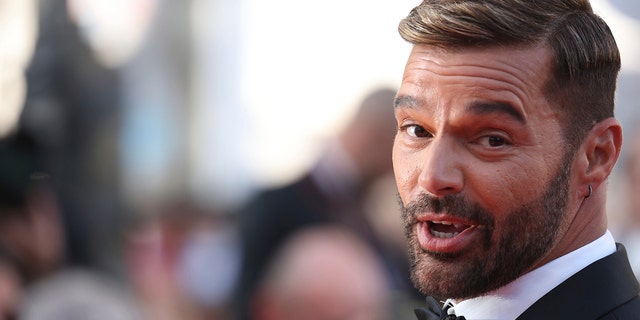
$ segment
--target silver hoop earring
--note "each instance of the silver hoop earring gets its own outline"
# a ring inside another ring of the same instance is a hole
[[[592,195],[592,187],[589,183],[588,188],[589,192],[587,196],[586,195],[585,199],[588,198]]]

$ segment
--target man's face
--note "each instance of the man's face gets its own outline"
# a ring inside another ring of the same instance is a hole
[[[559,114],[545,99],[542,90],[549,71],[550,52],[546,47],[528,49],[500,48],[451,52],[416,44],[408,60],[396,103],[395,112],[399,130],[395,140],[393,152],[394,171],[403,208],[403,219],[413,260],[412,273],[414,283],[422,292],[441,298],[468,298],[499,288],[537,266],[566,230],[567,220],[565,216],[573,151],[566,150]]]

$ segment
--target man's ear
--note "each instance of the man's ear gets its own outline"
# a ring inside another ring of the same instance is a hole
[[[622,145],[622,129],[620,123],[614,118],[608,118],[595,124],[586,136],[580,149],[583,162],[581,172],[583,183],[591,185],[595,188],[607,179],[619,157]]]

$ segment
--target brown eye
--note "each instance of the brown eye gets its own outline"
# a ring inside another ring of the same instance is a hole
[[[505,139],[501,137],[497,136],[489,136],[488,138],[487,136],[489,146],[494,147],[499,147],[505,145],[506,143]]]
[[[422,127],[417,125],[411,125],[406,127],[406,130],[409,135],[413,137],[420,138],[431,137],[431,134],[426,130]]]

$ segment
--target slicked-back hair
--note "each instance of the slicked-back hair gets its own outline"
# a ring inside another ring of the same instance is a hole
[[[400,23],[398,30],[403,39],[413,44],[427,45],[453,50],[504,46],[529,47],[548,45],[552,51],[551,73],[543,90],[548,101],[559,108],[565,124],[565,137],[571,149],[575,149],[595,123],[614,115],[614,100],[617,76],[621,65],[619,51],[611,31],[604,21],[594,13],[588,0],[425,0],[415,8]]]

